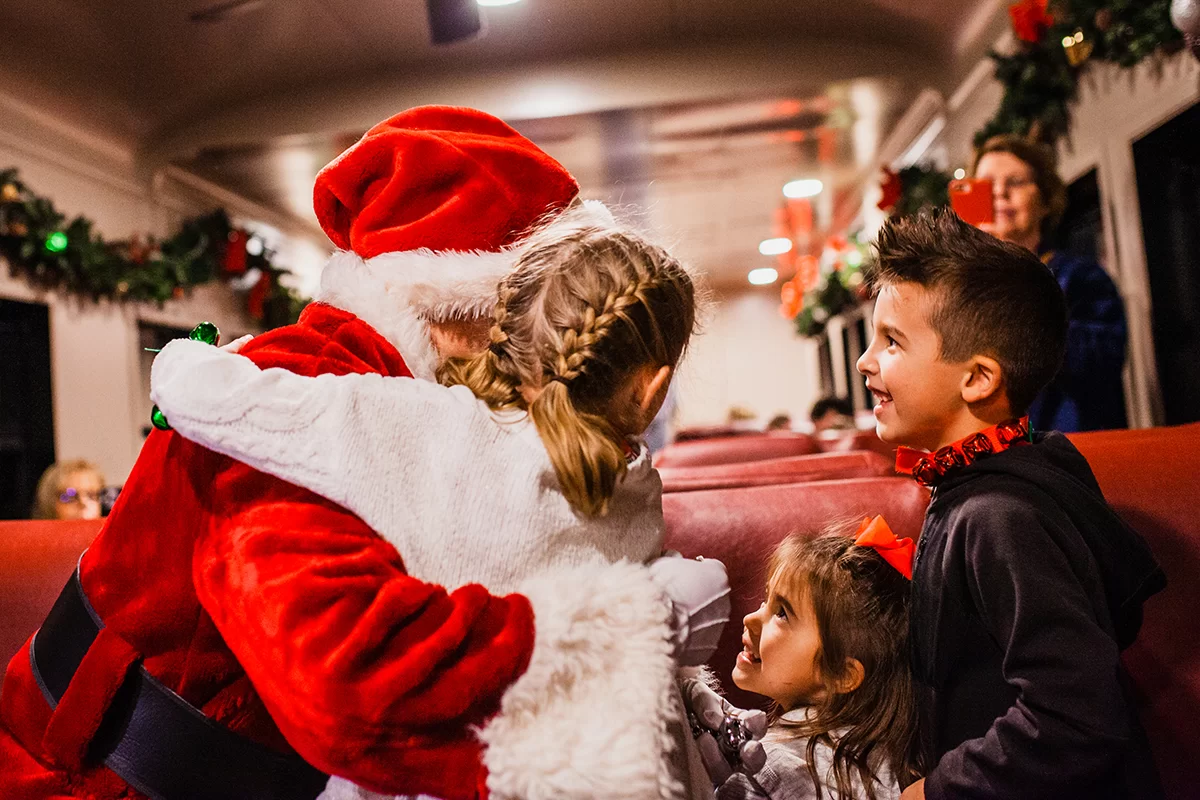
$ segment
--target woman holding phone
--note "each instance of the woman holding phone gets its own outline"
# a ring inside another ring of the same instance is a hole
[[[1068,432],[1127,427],[1121,372],[1125,361],[1127,330],[1123,303],[1111,278],[1096,261],[1053,246],[1052,237],[1066,207],[1066,187],[1056,172],[1054,153],[1050,148],[1010,134],[990,138],[976,153],[971,190],[990,189],[992,202],[989,215],[963,215],[965,220],[1002,240],[1021,246],[1039,254],[1054,274],[1065,295],[1070,313],[1066,356],[1058,377],[1037,397],[1029,411],[1031,425],[1038,429]],[[954,193],[956,211],[961,205]]]

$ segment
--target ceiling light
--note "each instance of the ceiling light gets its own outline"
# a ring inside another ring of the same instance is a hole
[[[823,184],[820,180],[814,179],[803,179],[789,182],[783,186],[783,194],[787,197],[793,199],[809,198],[820,194],[823,189]]]
[[[769,256],[776,255],[780,255],[789,252],[793,246],[791,239],[784,237],[774,238],[763,240],[759,246],[759,250],[760,254]]]
[[[449,44],[471,39],[479,35],[484,29],[478,6],[474,0],[426,0],[432,43],[436,45]]]
[[[769,285],[775,283],[778,278],[778,273],[776,269],[772,268],[759,268],[751,270],[748,274],[748,281],[754,285]]]
[[[522,1],[520,0],[476,0],[477,4],[484,7],[494,7],[512,5]]]
[[[965,178],[966,174],[965,170],[962,168],[957,168],[954,173],[954,178],[957,180],[961,180]]]

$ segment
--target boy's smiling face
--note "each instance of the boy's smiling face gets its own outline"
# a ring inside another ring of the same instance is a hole
[[[940,336],[930,322],[937,298],[916,282],[883,285],[877,296],[873,320],[873,334],[870,346],[856,364],[876,402],[874,412],[877,422],[877,434],[884,442],[934,450],[976,430],[963,393],[972,373],[973,361],[953,363],[942,360]]]

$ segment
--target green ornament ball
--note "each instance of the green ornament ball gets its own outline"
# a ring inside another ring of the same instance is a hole
[[[159,430],[166,431],[171,430],[171,427],[165,415],[156,404],[152,409],[151,418],[152,425]]]
[[[45,248],[50,252],[57,253],[62,252],[67,248],[69,241],[67,235],[60,230],[49,235],[45,242]]]
[[[206,321],[200,323],[189,333],[188,338],[192,340],[199,341],[215,346],[220,342],[220,333],[218,328],[215,324]]]

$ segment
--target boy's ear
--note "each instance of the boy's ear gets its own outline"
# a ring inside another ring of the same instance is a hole
[[[977,404],[985,401],[999,399],[1003,384],[1003,372],[998,362],[991,357],[977,355],[971,358],[967,365],[967,371],[963,377],[960,389],[962,399],[968,404]]]
[[[856,690],[862,683],[865,677],[865,670],[861,662],[857,659],[847,657],[845,670],[842,676],[835,681],[835,689],[838,694],[845,694]]]

